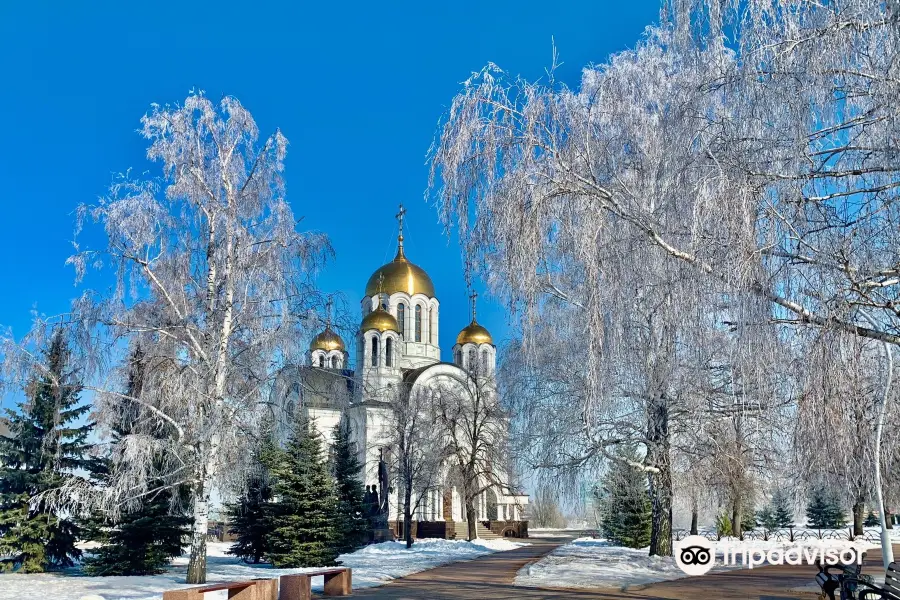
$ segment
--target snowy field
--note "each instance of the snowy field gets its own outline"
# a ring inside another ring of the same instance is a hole
[[[187,557],[183,556],[173,561],[170,571],[162,575],[139,577],[91,577],[82,575],[78,569],[53,574],[0,574],[0,600],[159,600],[163,591],[184,587]],[[467,560],[495,552],[509,550],[526,545],[505,540],[479,540],[472,542],[436,539],[420,539],[408,551],[402,542],[388,542],[370,545],[353,553],[340,556],[343,565],[353,569],[353,589],[381,585],[393,579],[456,561]],[[228,543],[210,543],[208,549],[208,582],[212,582],[271,577],[292,573],[299,573],[309,569],[274,569],[267,565],[248,565],[224,553],[232,545]],[[224,600],[226,592],[205,595],[205,600]],[[313,578],[313,588],[321,591],[323,584],[322,577]]]
[[[631,549],[613,545],[602,539],[586,538],[577,539],[559,547],[538,561],[520,569],[515,580],[516,585],[538,587],[615,588],[625,589],[657,582],[677,579],[688,576],[676,565],[673,557],[649,557],[647,549]],[[731,538],[715,544],[727,543],[730,548],[742,548],[768,551],[774,549],[786,550],[801,545],[808,548],[847,548],[850,542],[837,540],[810,540],[802,542],[743,541]],[[717,552],[716,565],[711,572],[747,568],[740,564],[724,566],[722,552]],[[867,550],[878,546],[863,542],[852,542],[853,547],[860,550]],[[815,573],[815,567],[811,567],[811,579]]]

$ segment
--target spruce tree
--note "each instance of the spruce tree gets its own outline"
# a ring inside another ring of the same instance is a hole
[[[272,505],[272,517],[274,525],[268,539],[268,552],[270,561],[276,568],[319,567],[339,564],[337,560],[339,541],[338,531],[337,500],[333,481],[324,457],[320,436],[309,423],[301,419],[295,425],[295,430],[285,449],[276,449],[267,455],[266,462],[271,474],[273,490],[278,502]]]
[[[779,489],[773,495],[771,502],[771,506],[773,513],[775,526],[778,528],[792,527],[794,523],[794,514],[790,499],[787,494],[783,490]]]
[[[351,441],[351,429],[348,419],[343,419],[335,428],[333,432],[332,458],[331,465],[336,486],[337,498],[339,553],[351,552],[364,545],[367,537],[368,523],[363,504],[365,494],[361,477],[362,466],[355,451],[355,446]]]
[[[622,460],[613,462],[601,488],[597,492],[601,518],[601,530],[604,536],[613,543],[632,548],[641,548],[649,544],[651,524],[651,507],[646,478],[642,472]],[[631,448],[621,451],[621,458],[635,462],[640,459]]]
[[[823,486],[816,486],[812,491],[806,511],[807,518],[809,527],[819,529],[834,529],[842,527],[846,524],[846,517],[840,505],[840,502],[836,494],[830,492]]]
[[[102,544],[85,562],[85,571],[92,575],[108,576],[117,575],[148,575],[162,573],[172,558],[181,555],[184,538],[188,533],[191,520],[181,507],[186,503],[185,491],[179,487],[166,489],[163,481],[156,481],[155,486],[159,490],[143,498],[138,508],[122,513],[116,521],[110,520],[105,513],[98,512],[92,515],[86,538]],[[139,398],[143,384],[145,364],[142,351],[138,348],[133,351],[129,360],[128,383],[125,391],[127,396]],[[133,422],[126,411],[121,421],[114,426],[112,445],[122,444],[122,439],[131,433]],[[103,486],[111,476],[112,462],[109,458],[103,458],[93,470],[93,478],[98,486]]]
[[[764,507],[757,512],[757,520],[760,526],[764,529],[770,531],[778,528],[775,517],[775,514],[771,503],[764,505]]]
[[[870,510],[864,522],[864,526],[869,527],[879,526],[880,524],[879,518],[874,514],[874,511]]]
[[[57,330],[43,353],[45,369],[33,379],[27,390],[27,401],[18,404],[18,411],[6,410],[7,436],[0,436],[0,558],[0,569],[30,573],[71,566],[82,554],[75,546],[81,530],[71,518],[58,515],[46,501],[35,498],[40,494],[60,487],[68,475],[89,465],[87,437],[93,426],[90,422],[77,424],[90,408],[80,404],[79,394],[82,388],[76,372],[70,365],[70,351],[61,330]]]
[[[785,492],[778,490],[773,494],[771,501],[766,505],[757,514],[757,518],[761,526],[770,531],[782,528],[793,526],[793,512],[790,506],[790,500]]]
[[[240,558],[245,562],[256,564],[268,558],[268,540],[273,528],[273,492],[270,482],[270,475],[262,458],[273,451],[267,440],[260,449],[255,452],[254,461],[254,471],[247,483],[247,487],[235,503],[228,505],[227,512],[229,519],[229,532],[237,536],[234,544],[226,553]]]

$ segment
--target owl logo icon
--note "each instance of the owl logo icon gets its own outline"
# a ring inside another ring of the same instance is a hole
[[[711,570],[715,563],[715,552],[712,542],[701,536],[689,536],[675,543],[674,552],[676,563],[682,571],[691,576],[696,576],[705,574]]]

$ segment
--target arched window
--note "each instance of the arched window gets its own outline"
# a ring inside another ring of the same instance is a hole
[[[371,364],[374,368],[378,366],[379,341],[377,337],[373,337],[371,341]]]
[[[455,362],[456,364],[461,366],[462,362],[461,352],[457,351],[455,354]]]
[[[481,353],[481,358],[480,373],[484,374],[488,374],[489,357],[489,353],[487,349],[483,349]]]
[[[415,307],[415,342],[422,342],[422,308],[420,304]]]
[[[318,365],[320,368],[325,366],[325,359],[324,355],[320,354],[318,362],[319,363]]]
[[[342,361],[341,357],[340,357],[336,355],[332,358],[332,364],[333,368],[341,368],[342,366],[341,361]]]
[[[468,367],[471,372],[477,372],[477,358],[475,349],[470,349],[468,356]]]
[[[392,367],[393,349],[393,343],[392,338],[386,338],[385,349],[386,367]]]
[[[405,306],[402,302],[398,304],[397,311],[397,319],[400,331],[401,339],[405,339],[405,314],[406,310]]]
[[[434,330],[435,326],[434,317],[434,312],[433,307],[430,307],[428,311],[428,339],[429,343],[434,343]]]

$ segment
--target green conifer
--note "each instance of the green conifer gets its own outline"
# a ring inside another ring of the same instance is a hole
[[[117,520],[110,520],[105,513],[96,513],[91,517],[86,538],[103,544],[85,561],[85,571],[92,575],[108,576],[117,575],[150,575],[164,572],[171,559],[181,554],[183,541],[189,530],[191,520],[182,507],[186,504],[185,491],[178,487],[168,489],[163,481],[156,481],[153,487],[158,489],[143,498],[139,507],[122,513]],[[145,364],[142,351],[138,348],[132,353],[129,363],[128,383],[125,394],[139,399],[143,385]],[[120,420],[113,428],[113,445],[119,444],[124,437],[132,433],[136,411],[124,410]],[[110,479],[114,466],[109,458],[103,458],[93,470],[93,478],[101,487]]]
[[[631,448],[621,452],[622,460],[613,462],[602,486],[597,493],[600,509],[602,534],[613,543],[632,548],[641,548],[649,544],[651,524],[651,507],[645,474],[624,461],[638,462],[639,458]]]
[[[333,437],[331,465],[336,487],[338,503],[337,507],[338,517],[339,553],[352,552],[365,544],[368,528],[368,521],[366,517],[363,502],[365,494],[361,476],[362,467],[357,455],[355,445],[351,440],[351,428],[348,420],[344,419],[334,428]]]
[[[771,506],[773,513],[775,528],[784,528],[793,526],[794,522],[794,515],[789,496],[785,491],[778,489],[773,495],[771,502]]]
[[[834,529],[843,527],[846,523],[846,516],[841,506],[838,496],[821,485],[813,488],[806,511],[808,527],[819,529]]]
[[[285,449],[276,449],[267,454],[266,461],[272,477],[273,491],[278,501],[272,505],[272,517],[274,525],[268,540],[268,555],[275,568],[319,567],[339,564],[337,560],[339,543],[337,508],[337,499],[332,478],[323,455],[321,439],[310,423],[300,420],[295,425],[295,431]]]
[[[81,529],[71,518],[58,515],[47,501],[38,498],[39,494],[61,487],[68,475],[89,465],[87,437],[93,426],[90,422],[77,424],[90,408],[80,404],[79,394],[82,388],[76,372],[70,365],[70,351],[61,330],[57,330],[43,353],[46,370],[34,378],[27,390],[27,402],[19,403],[17,411],[7,410],[5,421],[9,434],[0,437],[0,558],[0,569],[33,573],[55,568],[72,566],[82,553],[74,546]]]
[[[268,540],[273,528],[274,522],[272,518],[273,506],[273,493],[268,470],[262,458],[273,451],[268,439],[255,453],[253,471],[247,483],[247,487],[235,503],[228,505],[227,512],[229,519],[229,532],[237,536],[234,544],[226,553],[239,557],[245,562],[256,564],[268,558]]]

